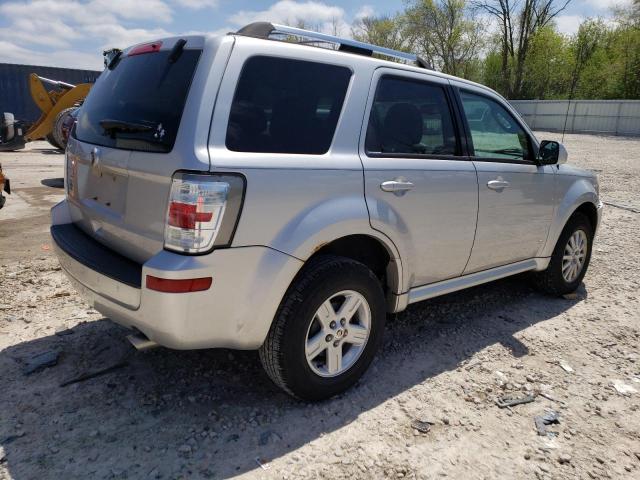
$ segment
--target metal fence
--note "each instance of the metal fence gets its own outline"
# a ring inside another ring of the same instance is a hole
[[[29,76],[31,72],[47,78],[74,84],[89,82],[94,82],[101,72],[97,71],[13,64],[0,63],[0,112],[12,112],[17,119],[29,122],[33,122],[37,120],[41,113],[31,98],[29,87]],[[48,85],[44,86],[48,89],[52,87]]]
[[[640,100],[512,100],[511,103],[522,116],[530,127],[535,130],[563,131],[566,121],[566,133],[596,133],[617,135],[640,136]]]

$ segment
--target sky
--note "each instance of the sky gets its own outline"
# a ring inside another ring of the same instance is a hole
[[[133,44],[176,34],[209,32],[214,33],[226,33],[258,20],[294,24],[300,19],[329,31],[331,23],[337,21],[342,35],[349,36],[352,24],[364,16],[392,14],[403,8],[405,0],[131,0],[0,0],[0,63],[14,63],[100,70],[102,66],[102,50],[114,47],[124,48]],[[600,16],[607,18],[611,17],[611,7],[631,2],[629,0],[573,0],[568,7],[557,19],[558,28],[562,33],[573,34],[583,18]]]

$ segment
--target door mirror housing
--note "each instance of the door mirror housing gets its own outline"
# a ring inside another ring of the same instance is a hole
[[[566,163],[568,155],[565,147],[559,142],[547,140],[543,140],[540,144],[538,155],[538,160],[541,165],[553,165]]]

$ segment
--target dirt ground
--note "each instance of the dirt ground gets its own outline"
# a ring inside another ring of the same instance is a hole
[[[314,405],[294,401],[272,385],[261,369],[256,353],[219,350],[184,352],[161,349],[137,353],[125,339],[126,331],[85,306],[64,277],[51,250],[48,234],[48,210],[62,195],[62,155],[37,142],[24,152],[0,153],[0,160],[15,189],[0,217],[0,479],[173,478],[414,478],[555,479],[640,478],[640,143],[640,139],[567,134],[565,141],[572,163],[598,171],[604,200],[633,210],[607,206],[585,282],[575,298],[551,298],[534,292],[524,275],[418,304],[388,321],[383,349],[362,381],[350,391],[329,401]],[[36,355],[48,352],[57,357],[57,365],[27,375],[25,371]],[[560,423],[546,427],[553,433],[538,436],[533,417],[557,411]],[[539,393],[533,402],[502,409],[495,402],[502,395],[522,396]],[[76,376],[114,365],[106,375],[60,386]],[[415,419],[432,423],[430,431],[421,433],[410,426]],[[540,134],[539,138],[558,138],[555,134]]]

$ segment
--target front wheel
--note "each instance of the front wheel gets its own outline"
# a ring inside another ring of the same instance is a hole
[[[386,316],[386,309],[383,290],[378,279],[364,264],[347,258],[326,255],[313,260],[303,269],[285,295],[266,340],[259,351],[262,364],[274,383],[292,395],[301,399],[315,401],[325,399],[344,391],[355,383],[368,368],[380,344]]]
[[[554,295],[561,295],[573,292],[578,288],[586,273],[589,265],[593,238],[593,229],[587,216],[577,211],[569,220],[559,238],[547,269],[534,275],[534,283],[541,291]]]

